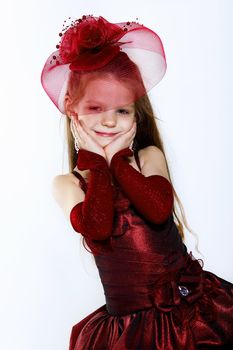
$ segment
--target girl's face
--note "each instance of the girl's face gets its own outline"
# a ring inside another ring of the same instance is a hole
[[[97,143],[98,142],[103,148],[121,134],[127,132],[132,126],[133,122],[135,119],[135,112],[134,103],[128,103],[133,100],[132,94],[126,86],[114,79],[110,81],[103,78],[96,78],[93,80],[89,81],[85,89],[85,94],[74,109],[74,110],[78,115],[78,119],[83,121],[89,133]],[[118,106],[113,109],[112,106]]]

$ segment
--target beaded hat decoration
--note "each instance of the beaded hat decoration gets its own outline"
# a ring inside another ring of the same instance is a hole
[[[60,41],[56,46],[57,50],[51,53],[47,59],[42,70],[41,77],[41,83],[45,91],[51,100],[62,114],[65,114],[64,99],[67,91],[70,74],[76,74],[81,80],[81,76],[93,72],[101,72],[116,73],[120,82],[128,81],[132,81],[132,66],[139,75],[142,82],[142,87],[137,90],[137,94],[130,94],[127,98],[127,103],[133,102],[144,95],[160,82],[164,75],[167,67],[164,49],[161,39],[155,32],[141,24],[134,22],[111,23],[101,16],[95,17],[92,15],[83,15],[82,18],[74,20],[59,33]],[[117,96],[109,94],[108,109],[116,108],[118,103]],[[106,87],[105,92],[111,90],[112,74],[105,76],[109,78],[101,81]],[[136,83],[132,84],[132,90]]]

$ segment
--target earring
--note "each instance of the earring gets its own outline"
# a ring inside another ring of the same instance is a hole
[[[74,144],[77,154],[79,152],[79,148],[80,149],[76,139],[75,140]]]
[[[73,136],[74,140],[74,145],[77,152],[78,153],[80,148],[78,142],[76,131],[73,119],[71,119],[70,126],[71,132]]]
[[[134,139],[129,146],[129,148],[132,152],[133,150]]]

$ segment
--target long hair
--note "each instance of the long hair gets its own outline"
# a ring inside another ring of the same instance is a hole
[[[67,94],[71,99],[70,107],[74,106],[85,93],[85,87],[88,83],[89,80],[101,75],[109,76],[113,76],[133,91],[135,98],[135,114],[137,125],[137,129],[133,144],[133,150],[137,151],[151,145],[158,147],[163,152],[166,162],[167,170],[171,184],[172,184],[174,197],[173,213],[174,221],[178,229],[180,235],[183,241],[185,237],[184,232],[184,225],[190,233],[197,237],[197,236],[190,228],[187,222],[183,206],[176,192],[172,182],[171,176],[164,146],[156,121],[158,119],[153,110],[151,103],[147,94],[138,68],[128,57],[124,52],[120,52],[116,58],[104,67],[96,71],[81,73],[71,71],[70,74],[67,90]],[[70,129],[70,124],[71,120],[66,113],[66,136],[68,148],[68,156],[69,170],[71,173],[77,164],[78,154],[74,146],[74,139]],[[86,250],[85,239],[82,235],[83,238],[82,243]],[[124,73],[125,71],[129,72],[126,79]],[[195,247],[199,253],[197,242]]]

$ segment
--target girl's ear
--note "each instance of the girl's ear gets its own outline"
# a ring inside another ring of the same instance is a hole
[[[64,98],[64,104],[65,110],[67,115],[70,116],[72,114],[71,105],[71,99],[69,95],[67,93]]]

